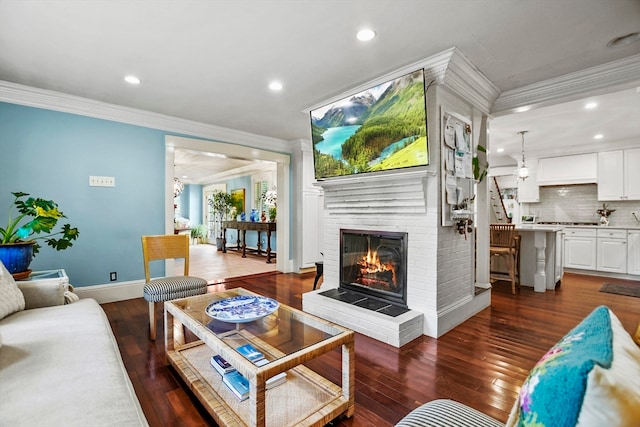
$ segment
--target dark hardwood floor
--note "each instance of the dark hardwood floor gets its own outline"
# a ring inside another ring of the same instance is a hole
[[[438,339],[423,336],[398,349],[356,333],[356,401],[355,414],[352,418],[333,421],[335,426],[392,426],[413,409],[425,402],[439,398],[450,398],[471,406],[501,421],[505,421],[521,385],[529,371],[548,349],[597,306],[606,304],[617,315],[628,332],[632,334],[640,320],[640,298],[600,293],[599,289],[604,281],[623,283],[628,281],[565,273],[562,285],[554,292],[534,293],[531,288],[524,288],[516,295],[511,295],[509,284],[499,282],[494,286],[491,306]],[[147,303],[141,298],[132,300],[103,304],[117,339],[125,364],[145,413],[151,426],[213,426],[217,425],[172,369],[164,364],[162,339],[155,342],[149,341]],[[301,308],[301,294],[312,289],[314,273],[292,274],[265,273],[232,280],[209,287],[211,292],[240,286],[278,300],[293,307]],[[336,351],[313,361],[308,366],[335,382],[340,382],[340,354]],[[164,328],[158,324],[158,337],[163,337]]]

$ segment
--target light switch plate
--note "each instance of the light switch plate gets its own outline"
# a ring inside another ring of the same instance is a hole
[[[90,176],[89,179],[89,186],[114,187],[115,187],[115,177],[99,176]]]

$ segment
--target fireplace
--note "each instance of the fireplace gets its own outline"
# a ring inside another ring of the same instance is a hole
[[[321,295],[383,314],[395,317],[408,311],[407,302],[406,269],[407,233],[340,229],[340,287],[321,292]]]
[[[406,267],[407,233],[340,229],[340,287],[346,289],[367,295],[375,299],[407,308],[406,289]]]

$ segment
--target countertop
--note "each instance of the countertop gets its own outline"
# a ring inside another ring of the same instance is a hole
[[[524,231],[528,230],[535,231],[537,230],[542,231],[547,231],[551,232],[556,231],[561,231],[567,228],[577,228],[600,229],[612,229],[635,230],[640,230],[640,226],[610,226],[588,225],[568,225],[526,224],[522,224],[520,225],[516,225],[516,230],[520,230]]]

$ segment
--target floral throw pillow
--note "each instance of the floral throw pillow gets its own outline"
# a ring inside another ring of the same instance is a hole
[[[19,311],[24,310],[25,306],[24,296],[17,286],[12,275],[8,271],[2,262],[0,262],[0,320],[13,313]]]
[[[610,427],[640,425],[640,380],[640,349],[636,346],[615,315],[605,305],[596,309],[546,353],[529,374],[522,387],[506,426],[564,427],[583,426],[605,426]]]

